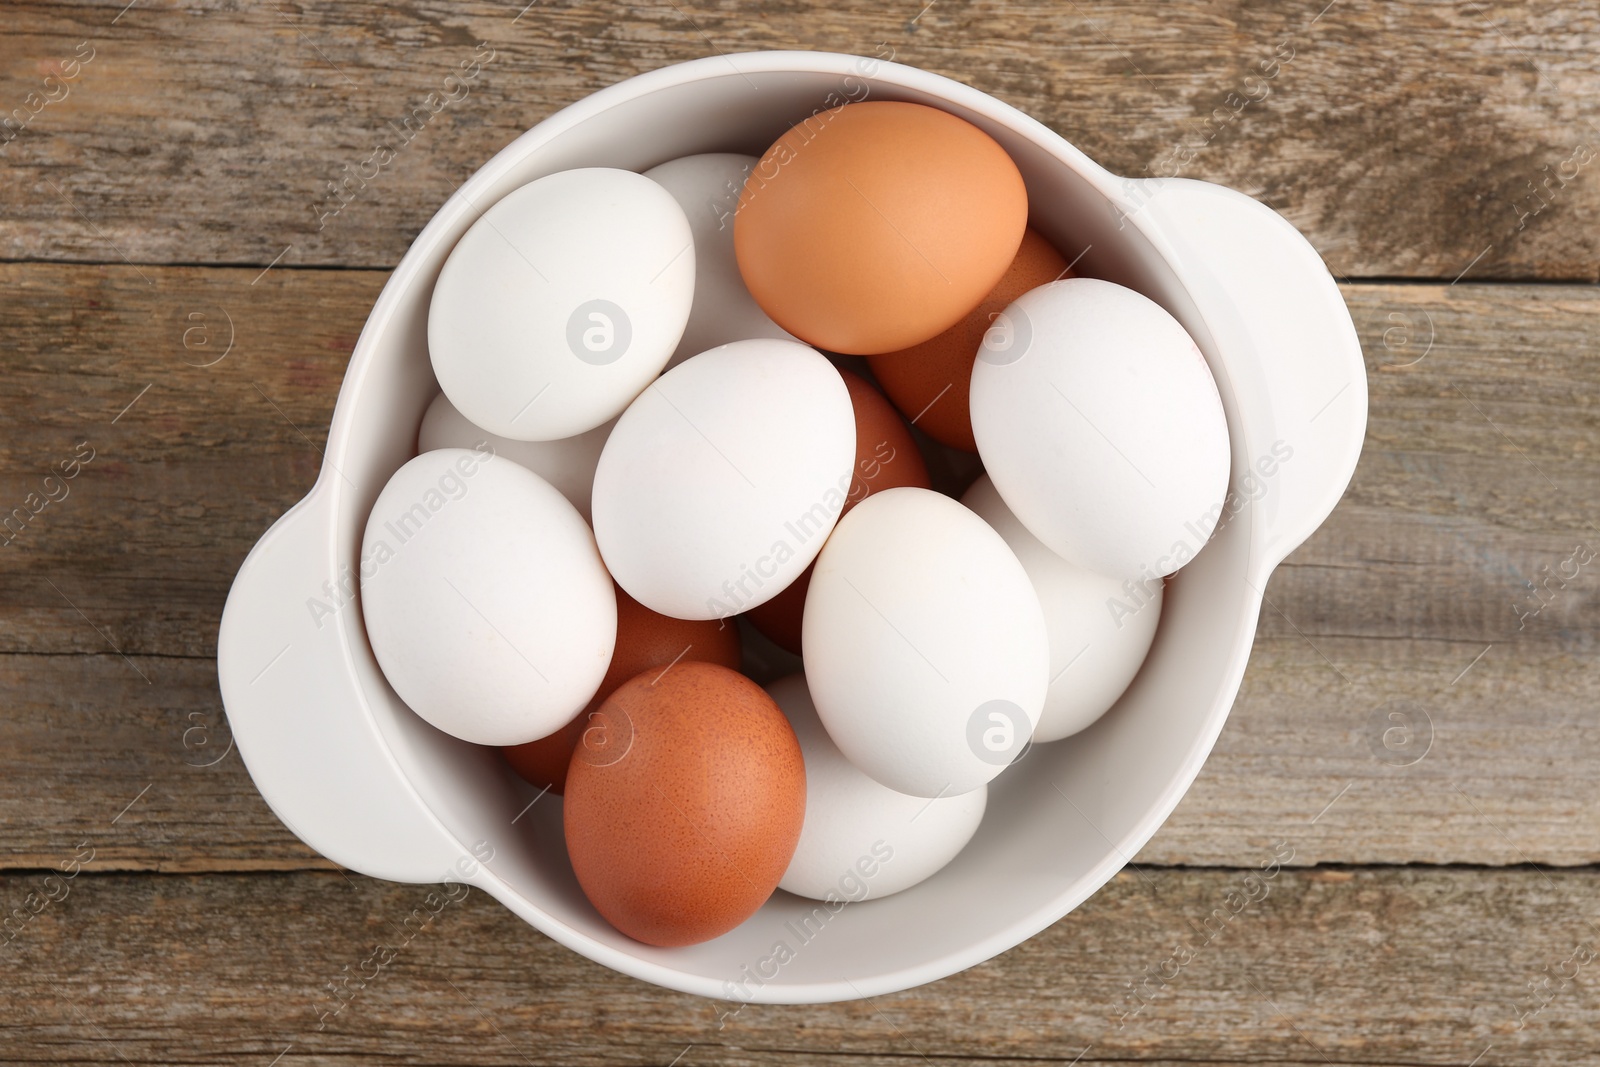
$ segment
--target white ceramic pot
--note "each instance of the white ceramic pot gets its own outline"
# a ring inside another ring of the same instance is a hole
[[[337,863],[375,877],[419,884],[453,878],[479,887],[548,936],[615,970],[677,990],[738,1001],[804,1003],[872,996],[930,982],[991,958],[1052,924],[1107,882],[1151,837],[1193,781],[1221,729],[1241,681],[1270,571],[1328,515],[1352,475],[1365,430],[1367,391],[1361,350],[1342,296],[1311,245],[1282,217],[1239,192],[1187,179],[1126,180],[1109,174],[1039,122],[978,90],[918,69],[859,57],[815,52],[769,52],[710,57],[650,72],[603,90],[553,115],[500,151],[439,209],[392,274],[357,341],[335,409],[322,472],[312,491],[265,533],[239,571],[223,614],[218,653],[221,690],[240,753],[265,800],[302,841]],[[1150,658],[1118,706],[1085,733],[1034,749],[991,786],[987,815],[971,845],[935,877],[901,894],[832,909],[779,892],[737,930],[694,948],[658,949],[634,942],[608,926],[583,897],[565,857],[558,800],[546,797],[519,817],[533,795],[491,751],[436,732],[401,703],[378,670],[355,602],[339,608],[322,583],[351,583],[367,513],[387,479],[413,452],[418,423],[436,388],[426,347],[429,294],[447,254],[469,225],[508,191],[551,172],[591,165],[643,170],[675,157],[717,150],[759,154],[790,125],[831,104],[860,99],[921,101],[978,124],[1010,151],[1028,185],[1033,224],[1086,273],[1134,287],[1165,306],[1191,332],[1211,365],[1227,415],[1239,509],[1170,585]]]

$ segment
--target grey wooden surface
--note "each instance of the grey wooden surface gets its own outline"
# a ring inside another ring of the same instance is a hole
[[[1600,543],[1597,185],[1583,151],[1600,151],[1600,11],[1594,4],[1312,3],[693,4],[463,3],[137,3],[14,2],[0,16],[0,117],[20,106],[27,125],[0,149],[0,505],[9,510],[86,441],[94,456],[0,557],[0,907],[28,916],[0,948],[0,1062],[309,1063],[881,1063],[928,1060],[1525,1064],[1595,1062],[1595,864],[1600,856],[1596,568],[1563,563]],[[450,190],[510,138],[559,107],[627,75],[701,55],[790,46],[872,53],[886,44],[902,60],[967,81],[1031,112],[1117,172],[1215,179],[1263,197],[1301,227],[1340,277],[1367,354],[1372,409],[1364,457],[1343,503],[1273,577],[1248,673],[1230,721],[1197,784],[1129,872],[1036,940],[952,980],[860,1004],[748,1009],[719,1030],[715,1005],[622,978],[557,947],[479,894],[449,907],[320,1031],[326,987],[392,933],[425,892],[337,872],[273,819],[232,751],[214,680],[215,629],[231,576],[257,536],[310,486],[348,352],[389,269]],[[327,183],[355,164],[483,40],[495,49],[466,97],[442,110],[357,199],[319,225]],[[1126,1019],[1131,993],[1280,841],[1296,853],[1271,890]],[[1421,724],[1414,763],[1374,755],[1374,714],[1397,701]],[[1260,100],[1234,113],[1226,97],[1283,48],[1292,52]],[[94,853],[72,880],[48,879],[86,848]]]

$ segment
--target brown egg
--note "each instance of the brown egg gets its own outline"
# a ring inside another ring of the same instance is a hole
[[[1012,263],[998,283],[975,309],[959,322],[930,340],[903,350],[868,357],[874,375],[895,406],[920,429],[943,444],[970,452],[977,451],[970,418],[969,393],[974,363],[985,332],[1003,309],[1025,292],[1059,278],[1072,276],[1066,259],[1048,242],[1031,228],[1026,231]]]
[[[617,639],[610,664],[596,693],[584,710],[563,728],[544,738],[501,750],[515,771],[529,783],[562,795],[571,757],[590,716],[618,686],[636,675],[654,669],[658,672],[676,661],[705,661],[737,670],[742,660],[738,631],[730,622],[681,620],[653,612],[626,594],[620,587],[615,587],[617,606]]]
[[[830,351],[857,355],[895,351],[927,340],[960,320],[992,289],[1014,257],[1027,220],[1027,194],[1017,167],[996,141],[974,125],[936,108],[905,102],[876,101],[848,104],[819,113],[784,134],[752,169],[741,193],[734,225],[735,252],[746,287],[770,317],[799,338]]]
[[[602,916],[622,933],[648,944],[667,947],[695,944],[728,932],[755,912],[774,891],[797,846],[805,809],[805,767],[797,738],[779,708],[758,685],[736,672],[715,664],[682,661],[665,672],[647,671],[619,687],[596,713],[573,756],[564,803],[564,827],[568,853],[581,888]]]
[[[839,372],[848,388],[854,411],[856,435],[856,465],[841,516],[871,493],[885,489],[904,486],[930,488],[929,470],[906,424],[886,398],[863,377],[841,368]],[[811,565],[777,596],[745,613],[759,631],[788,652],[801,653],[800,632],[805,599],[813,570]]]

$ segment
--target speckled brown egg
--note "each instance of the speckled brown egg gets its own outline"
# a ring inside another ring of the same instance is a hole
[[[752,169],[742,189],[734,223],[734,244],[740,273],[753,298],[774,321],[804,341],[830,351],[857,355],[893,351],[925,341],[960,320],[991,290],[1014,256],[1027,220],[1027,191],[1015,163],[991,136],[973,124],[937,108],[898,100],[850,103],[817,113],[779,137]]]
[[[611,662],[596,693],[587,706],[563,728],[544,738],[501,750],[512,767],[526,782],[562,795],[572,754],[590,717],[623,682],[650,669],[660,670],[677,661],[703,661],[737,669],[742,659],[737,628],[720,620],[694,621],[676,619],[651,611],[616,586],[617,636]]]
[[[701,943],[733,929],[756,911],[773,893],[797,846],[805,809],[805,776],[802,753],[792,728],[773,700],[751,680],[721,665],[682,661],[665,672],[650,670],[624,683],[602,705],[585,729],[569,770],[564,801],[564,826],[568,853],[581,888],[600,914],[621,932],[646,944],[667,947]]]
[[[929,470],[904,420],[880,392],[861,376],[841,368],[839,372],[849,391],[855,417],[856,439],[856,464],[841,516],[871,493],[894,487],[910,486],[930,488]],[[804,603],[814,564],[778,595],[746,613],[752,624],[774,643],[795,654],[801,653],[800,635]]]
[[[970,452],[977,452],[970,416],[969,393],[974,363],[985,333],[1002,310],[1025,292],[1059,278],[1072,276],[1066,259],[1046,239],[1030,228],[1026,232],[1011,264],[995,287],[971,313],[936,337],[904,350],[867,357],[874,375],[895,406],[920,429],[943,444]]]

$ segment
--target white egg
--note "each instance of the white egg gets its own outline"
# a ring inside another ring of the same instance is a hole
[[[864,498],[837,525],[817,561],[803,611],[802,644],[807,680],[821,720],[842,753],[860,769],[890,789],[920,797],[948,797],[977,789],[1000,773],[1023,750],[1041,715],[1048,683],[1049,648],[1042,608],[1022,564],[996,531],[960,503],[928,489],[894,487]]]
[[[555,173],[516,189],[494,204],[468,229],[451,252],[434,287],[427,323],[431,362],[442,389],[471,422],[499,436],[520,440],[552,440],[575,436],[613,419],[661,371],[680,339],[693,300],[695,267],[693,239],[685,213],[661,186],[637,173],[605,168],[588,168]]]
[[[973,427],[980,456],[1001,497],[1032,534],[1063,558],[1101,574],[1146,579],[1172,574],[1198,552],[1217,525],[1229,479],[1230,455],[1227,427],[1217,388],[1205,360],[1183,327],[1158,304],[1130,289],[1097,279],[1072,278],[1046,284],[1017,298],[987,332],[975,363],[970,394]]]
[[[929,799],[902,794],[877,783],[844,758],[822,727],[802,674],[777,680],[767,690],[787,717],[799,741],[805,763],[806,803],[803,825],[796,851],[778,887],[806,898],[852,900],[883,897],[917,884],[947,865],[974,835],[986,809],[987,785],[957,796]]]
[[[1102,576],[1066,561],[1046,547],[1015,518],[985,474],[971,486],[961,501],[999,533],[1026,570],[1043,608],[1050,649],[1050,683],[1042,713],[1033,735],[1034,742],[1060,740],[1089,726],[1116,702],[1138,671],[1152,644],[1161,608],[1164,587],[1160,578],[1146,582]]]
[[[571,720],[596,692],[610,661],[616,634],[616,598],[590,532],[572,505],[551,484],[525,468],[481,450],[439,449],[414,457],[396,472],[380,494],[366,525],[360,564],[362,610],[372,649],[390,686],[417,714],[445,733],[483,745],[511,745],[546,736]]]
[[[846,501],[855,455],[854,413],[844,381],[825,357],[801,343],[774,339],[750,339],[698,354],[658,378],[622,415],[606,443],[595,476],[593,498],[595,535],[607,566],[624,591],[654,611],[684,620],[731,617],[776,595],[812,562]]]
[[[600,454],[615,420],[573,437],[547,441],[518,441],[491,434],[471,422],[441,393],[430,405],[422,420],[418,438],[418,449],[423,452],[443,448],[474,448],[484,443],[498,456],[503,456],[543,477],[562,493],[579,511],[586,523],[591,521],[591,489]]]
[[[765,337],[795,339],[769,318],[748,292],[737,265],[733,241],[733,223],[741,191],[757,157],[731,153],[711,153],[678,158],[645,171],[644,176],[660,183],[677,201],[689,219],[695,246],[695,293],[688,324],[668,365],[669,369],[693,355],[735,340]]]

